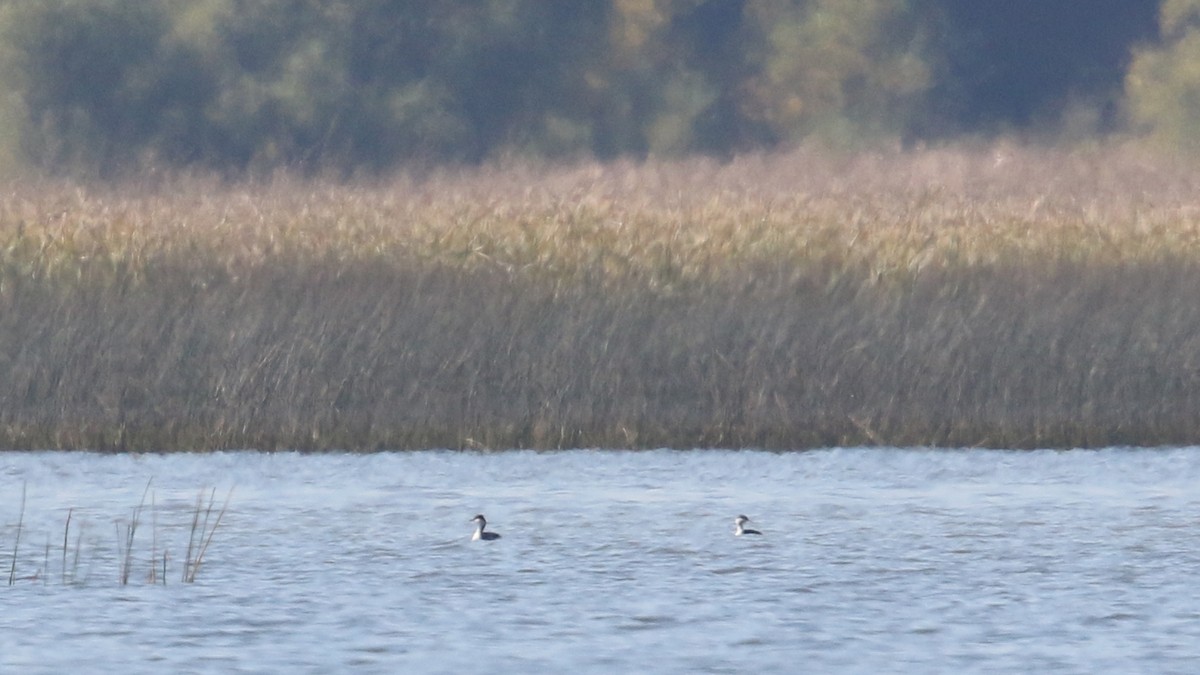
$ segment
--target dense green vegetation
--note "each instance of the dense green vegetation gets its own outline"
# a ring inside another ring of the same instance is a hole
[[[1082,136],[1122,129],[1130,109],[1138,126],[1179,138],[1197,114],[1190,95],[1197,0],[1168,0],[1163,4],[1123,0],[1016,0],[1002,3],[947,0],[439,0],[435,2],[394,0],[0,0],[3,104],[0,125],[11,161],[103,174],[129,167],[197,165],[236,170],[252,167],[377,170],[418,162],[471,161],[508,154],[605,158],[702,152],[720,155],[785,146],[815,136],[837,144],[861,144],[872,139],[942,139],[967,133],[1028,130]]]

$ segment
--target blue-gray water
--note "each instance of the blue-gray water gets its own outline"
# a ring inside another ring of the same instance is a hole
[[[388,453],[363,456],[236,453],[209,455],[0,454],[0,572],[7,583],[24,485],[28,492],[14,586],[0,588],[0,672],[439,672],[443,673],[612,672],[1194,672],[1200,655],[1200,452],[1194,449],[1025,452],[846,449],[788,454],[733,452]],[[194,585],[178,580],[198,491],[215,486],[218,508],[231,487],[234,494]],[[128,587],[118,585],[117,538],[152,478]],[[470,543],[470,517],[482,511],[503,539]],[[151,554],[169,550],[167,586],[147,584]],[[734,538],[732,519],[748,514],[765,536]],[[62,541],[68,510],[72,508],[68,571],[77,579],[63,584]]]

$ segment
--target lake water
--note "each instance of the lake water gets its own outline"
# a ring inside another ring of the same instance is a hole
[[[1200,452],[1194,449],[1031,452],[840,449],[799,453],[693,451],[508,453],[437,452],[315,456],[248,453],[154,456],[30,453],[0,454],[0,575],[16,584],[0,588],[0,672],[353,672],[509,673],[548,672],[769,673],[816,672],[1193,672],[1200,661]],[[193,585],[179,581],[199,489],[216,488],[217,509],[232,487],[229,506]],[[119,584],[118,539],[151,481],[135,539],[130,584]],[[469,542],[474,514],[484,512],[501,541]],[[150,559],[169,551],[167,585],[148,583]],[[732,537],[733,517],[746,513],[765,536]],[[62,540],[69,509],[72,520],[65,571]]]

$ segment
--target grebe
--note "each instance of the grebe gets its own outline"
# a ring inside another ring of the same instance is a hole
[[[751,520],[745,515],[738,515],[735,519],[735,530],[734,532],[735,536],[740,536],[744,534],[755,535],[760,535],[762,534],[759,530],[745,528],[743,525]]]
[[[495,540],[501,538],[501,535],[493,532],[484,532],[487,522],[483,514],[478,514],[469,522],[476,523],[476,529],[472,537],[471,541],[482,540]]]

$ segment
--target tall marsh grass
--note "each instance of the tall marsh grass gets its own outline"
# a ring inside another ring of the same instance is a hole
[[[14,183],[0,197],[0,447],[114,450],[647,447],[806,447],[861,444],[1025,447],[1200,443],[1200,169],[1118,146],[1069,151],[999,145],[839,156],[812,149],[721,163],[705,160],[543,166],[514,163],[350,182],[281,176],[244,182],[201,176],[150,177],[117,186],[47,180]]]

